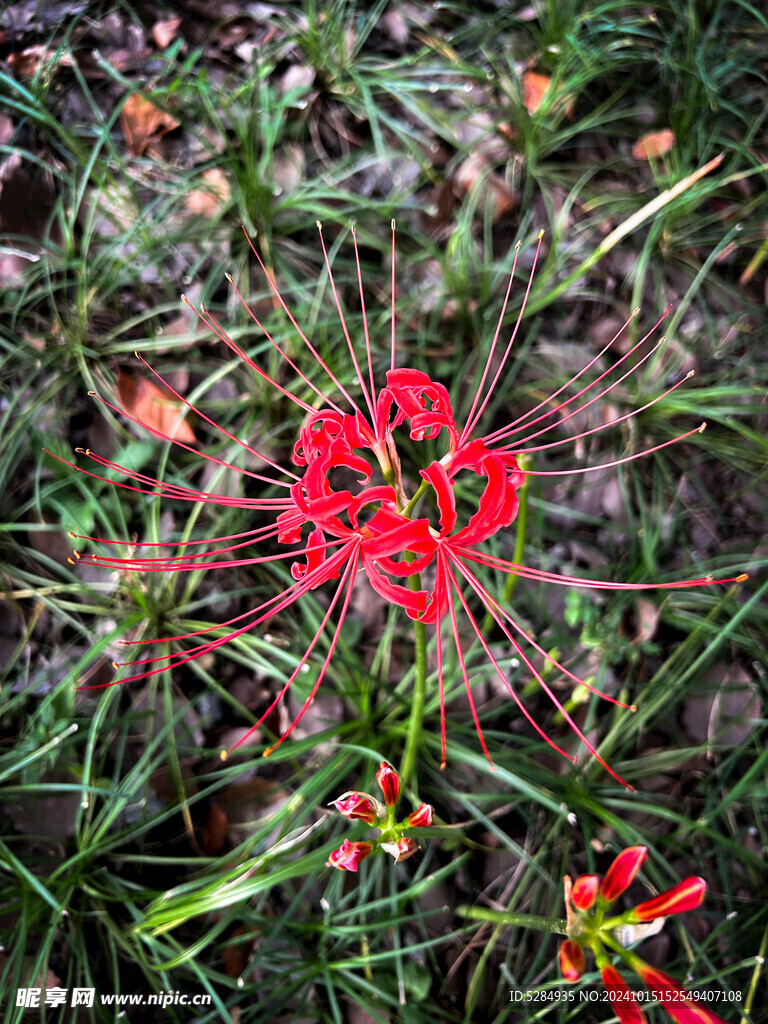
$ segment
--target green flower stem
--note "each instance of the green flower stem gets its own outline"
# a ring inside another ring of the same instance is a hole
[[[467,919],[502,925],[528,927],[554,934],[567,935],[566,924],[566,919],[557,919],[519,912],[507,911],[495,911],[487,908],[472,906],[458,906],[455,911],[459,916]]]
[[[409,785],[415,765],[420,737],[426,689],[427,665],[427,634],[425,624],[415,619],[413,624],[414,634],[414,646],[416,678],[412,696],[411,712],[408,723],[405,747],[399,773],[403,787]],[[408,578],[408,587],[416,592],[421,589],[420,574],[415,574]]]

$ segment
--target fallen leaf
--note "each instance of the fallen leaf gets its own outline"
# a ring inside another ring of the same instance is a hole
[[[523,96],[524,104],[529,114],[535,113],[540,107],[544,97],[551,84],[551,78],[546,75],[531,71],[525,71],[523,75]]]
[[[24,51],[8,54],[7,61],[21,77],[33,77],[44,63],[51,65],[51,69],[59,67],[73,67],[73,61],[70,55],[60,50],[49,48],[42,44],[27,47]]]
[[[184,417],[187,411],[186,406],[169,391],[153,381],[121,372],[118,374],[117,391],[119,399],[126,412],[151,430],[185,444],[196,444],[197,440],[191,425]]]
[[[177,31],[181,23],[181,16],[176,16],[165,20],[159,21],[154,24],[152,28],[152,36],[154,41],[159,48],[163,49],[167,48],[177,35]]]
[[[523,73],[523,99],[525,107],[529,114],[535,113],[540,107],[551,85],[551,76],[528,70]],[[556,91],[557,103],[559,107],[564,106],[565,113],[569,120],[574,116],[574,99],[564,99],[563,92],[563,85],[559,84]]]
[[[229,819],[224,810],[215,802],[211,802],[208,813],[206,823],[202,830],[202,845],[207,856],[215,856],[222,852],[225,846],[229,832]]]
[[[188,211],[193,214],[212,218],[217,212],[220,206],[230,198],[231,192],[228,178],[225,172],[219,168],[211,168],[202,173],[203,188],[194,190],[187,195],[186,204]]]
[[[660,131],[647,133],[635,142],[631,150],[633,158],[640,160],[648,160],[660,157],[669,151],[675,143],[675,136],[673,131],[669,129],[664,129]]]
[[[152,102],[137,94],[132,94],[125,102],[120,114],[120,124],[131,154],[138,156],[143,154],[151,142],[158,139],[179,126],[180,122],[155,106]]]
[[[479,154],[474,154],[464,160],[455,172],[454,182],[462,192],[467,192],[475,186],[482,187],[484,191],[491,199],[493,211],[491,221],[495,224],[500,218],[504,214],[515,207],[517,203],[517,195],[498,173],[490,171],[487,162],[484,157]]]

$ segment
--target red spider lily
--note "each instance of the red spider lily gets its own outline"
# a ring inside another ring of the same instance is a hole
[[[567,938],[561,943],[559,954],[561,973],[566,981],[575,982],[583,975],[586,965],[585,948],[593,951],[611,1005],[621,1024],[647,1024],[647,1017],[638,1004],[636,995],[606,956],[606,947],[618,953],[627,966],[634,969],[659,1002],[678,1024],[724,1024],[719,1017],[696,1000],[671,977],[647,964],[636,954],[626,950],[619,936],[627,926],[654,921],[661,925],[665,916],[698,908],[704,899],[707,884],[699,877],[689,877],[658,896],[613,917],[606,917],[607,908],[629,887],[646,858],[648,850],[642,845],[623,850],[613,861],[602,881],[595,875],[581,875],[573,883],[567,875],[564,880]]]
[[[290,677],[250,731],[255,730],[270,715],[308,661],[326,627],[333,623],[331,640],[318,677],[298,714],[265,756],[294,731],[317,693],[332,657],[356,582],[362,578],[388,602],[401,606],[410,617],[434,627],[441,712],[442,763],[446,760],[443,633],[451,633],[480,745],[489,760],[460,634],[458,617],[463,614],[503,687],[538,734],[555,750],[574,761],[533,718],[493,654],[469,600],[477,599],[568,725],[606,769],[617,778],[565,708],[533,660],[543,659],[575,684],[581,684],[611,703],[628,707],[575,676],[543,648],[487,590],[477,573],[478,565],[531,581],[608,590],[676,589],[722,582],[703,577],[683,582],[630,584],[586,580],[521,565],[483,550],[483,542],[512,524],[519,508],[518,492],[527,475],[554,476],[562,474],[521,469],[519,457],[570,443],[564,439],[540,440],[547,431],[573,419],[606,395],[652,356],[663,340],[648,344],[655,327],[604,371],[588,377],[616,339],[612,339],[571,381],[509,424],[483,433],[479,424],[506,365],[524,313],[541,244],[541,235],[518,319],[500,358],[501,331],[517,263],[518,246],[504,301],[481,380],[465,424],[457,425],[447,388],[419,369],[396,367],[393,281],[390,367],[383,387],[376,386],[356,240],[353,232],[365,345],[362,366],[347,328],[321,231],[320,236],[334,298],[361,397],[358,402],[325,362],[293,316],[255,248],[250,245],[278,304],[282,307],[319,372],[320,383],[305,373],[273,338],[234,288],[249,314],[291,370],[323,404],[319,411],[272,378],[245,353],[203,306],[194,312],[219,338],[305,417],[293,450],[294,472],[225,430],[171,388],[177,401],[269,468],[262,474],[230,465],[202,451],[202,458],[282,490],[281,497],[241,498],[168,483],[115,464],[88,449],[83,454],[102,470],[124,474],[122,486],[137,493],[242,508],[272,515],[271,523],[228,537],[139,546],[174,549],[172,554],[118,556],[74,553],[87,563],[123,571],[148,572],[186,572],[224,565],[239,567],[289,559],[294,582],[282,592],[222,624],[171,638],[181,651],[122,662],[125,682],[166,671],[212,651],[288,610],[308,592],[326,584],[334,588],[320,626]],[[397,452],[396,435],[402,427],[415,442],[439,440],[443,454],[418,470],[422,483],[411,492]],[[462,519],[456,506],[456,487],[475,477],[480,491],[475,512]],[[608,463],[562,472],[584,474],[625,463],[675,442],[668,441]],[[684,378],[641,408],[577,435],[582,438],[623,422],[682,385]],[[292,549],[256,557],[243,551],[255,542],[273,541]],[[439,513],[439,526],[415,509],[430,493]],[[337,488],[337,469],[352,471],[358,483]],[[427,590],[417,582],[428,568],[435,582]],[[157,640],[125,641],[139,650]],[[321,384],[324,377],[337,392],[333,398]],[[703,429],[703,424],[673,440],[681,440]],[[158,438],[173,440],[156,428],[148,427]],[[214,628],[226,635],[211,639]],[[629,361],[644,349],[634,367]]]

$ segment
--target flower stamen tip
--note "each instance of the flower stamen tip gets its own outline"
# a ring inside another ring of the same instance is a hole
[[[233,278],[231,274],[227,272],[225,272],[225,278],[230,284],[234,284]]]
[[[121,666],[119,665],[121,664],[116,661],[112,661],[112,666],[115,671],[119,670]]]
[[[685,379],[687,380],[695,376],[695,370],[691,369],[686,375]]]
[[[700,426],[698,429],[698,433],[700,433],[700,434],[704,432],[707,426],[707,422],[705,420]]]
[[[219,756],[220,760],[223,762],[227,761],[229,756],[228,751],[224,750],[221,750]]]
[[[537,237],[538,241],[542,239],[545,233],[545,229],[542,228],[539,232]]]
[[[744,582],[749,579],[749,573],[743,573],[736,577],[735,582],[740,583]]]
[[[96,397],[96,392],[92,390],[90,390],[86,393],[91,397]]]

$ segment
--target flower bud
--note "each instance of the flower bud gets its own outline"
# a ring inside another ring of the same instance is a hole
[[[406,837],[402,837],[395,842],[382,842],[380,847],[393,857],[396,863],[406,860],[420,849],[419,845],[415,840]]]
[[[703,901],[706,889],[706,882],[701,877],[688,877],[673,887],[657,896],[640,904],[627,913],[626,917],[629,923],[644,922],[697,908]]]
[[[351,842],[345,839],[341,847],[331,853],[326,865],[342,870],[356,872],[360,862],[372,853],[374,848],[372,843],[361,841]]]
[[[406,820],[405,824],[410,827],[427,827],[431,825],[433,821],[434,810],[431,805],[422,803],[416,810],[410,814]]]
[[[388,763],[383,761],[378,772],[376,774],[376,778],[383,792],[385,803],[387,807],[393,807],[397,804],[400,793],[400,780],[398,774]]]
[[[620,896],[629,886],[645,860],[648,852],[646,846],[636,846],[625,849],[617,856],[609,868],[600,886],[600,896],[608,903],[612,902]]]
[[[577,982],[584,973],[585,965],[585,955],[581,946],[575,941],[571,939],[566,939],[560,944],[559,955],[559,961],[561,972],[565,980],[569,982]]]
[[[639,957],[635,957],[632,965],[645,984],[653,993],[656,999],[679,1024],[687,1024],[694,1021],[698,1024],[724,1024],[723,1020],[707,1007],[696,1000],[675,980],[660,970],[645,963]]]
[[[362,820],[371,825],[375,825],[378,821],[386,819],[386,810],[380,802],[368,794],[354,791],[349,791],[329,805],[335,807],[338,812],[352,820]]]
[[[647,1017],[636,1002],[632,991],[615,968],[606,963],[601,969],[602,980],[605,987],[613,1010],[621,1024],[647,1024]]]
[[[598,875],[581,875],[575,879],[572,886],[571,893],[571,901],[576,908],[583,911],[587,910],[594,904],[597,894],[600,881]]]

